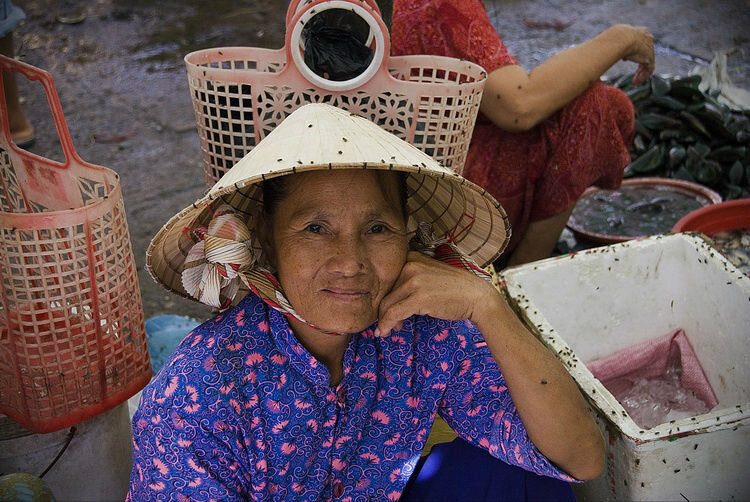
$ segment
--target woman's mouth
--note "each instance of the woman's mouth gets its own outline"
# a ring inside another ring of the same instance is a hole
[[[347,301],[354,301],[359,300],[365,296],[369,295],[369,291],[365,290],[357,289],[333,288],[328,288],[321,290],[326,294],[338,300]]]

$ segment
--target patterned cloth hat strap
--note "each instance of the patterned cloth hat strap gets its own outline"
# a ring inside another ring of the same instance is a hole
[[[190,295],[202,302],[222,310],[230,306],[238,293],[242,282],[268,305],[285,315],[315,328],[319,329],[296,312],[286,297],[276,275],[268,268],[264,266],[252,246],[252,235],[241,216],[226,204],[221,204],[216,210],[208,226],[190,230],[199,240],[191,248],[186,258],[182,274],[182,285]],[[439,239],[435,237],[429,224],[422,221],[410,243],[411,248],[450,265],[465,269],[490,282],[490,275],[464,254],[448,239]]]

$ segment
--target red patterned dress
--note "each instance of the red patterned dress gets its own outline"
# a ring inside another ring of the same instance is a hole
[[[467,178],[488,190],[504,206],[514,231],[509,250],[514,248],[530,222],[546,219],[564,211],[574,203],[588,186],[594,185],[608,189],[618,188],[622,180],[623,170],[630,161],[629,147],[634,135],[634,111],[631,101],[619,89],[597,82],[572,102],[529,131],[515,133],[502,130],[480,114],[475,127],[463,174]],[[480,0],[393,0],[392,51],[394,55],[427,54],[467,59],[482,66],[489,72],[506,65],[518,64],[495,31]]]

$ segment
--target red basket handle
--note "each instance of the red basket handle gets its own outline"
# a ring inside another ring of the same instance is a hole
[[[297,12],[303,8],[299,5],[302,3],[308,4],[312,2],[312,0],[291,0],[291,1],[287,9],[285,21],[288,32],[291,22]],[[376,1],[377,0],[361,0],[359,1],[365,3],[377,12],[382,19],[382,14]]]
[[[43,85],[65,159],[65,163],[61,166],[67,168],[74,158],[79,164],[83,162],[76,152],[64,116],[57,92],[51,75],[45,71],[30,65],[5,56],[0,55],[0,70],[22,74],[31,81],[39,82]],[[6,138],[7,144],[21,150],[12,139],[8,117],[8,112],[4,88],[2,71],[0,71],[0,111],[2,111],[2,118],[0,122],[0,136]]]
[[[376,4],[373,8],[374,0],[308,0],[304,7],[300,8],[287,25],[285,44],[287,67],[294,66],[303,78],[318,88],[331,92],[340,92],[347,91],[361,87],[381,71],[387,71],[387,67],[390,50],[390,39],[388,29],[381,17]],[[370,32],[375,44],[375,53],[373,59],[367,69],[361,74],[354,78],[344,81],[335,81],[323,78],[312,71],[304,61],[300,48],[300,38],[304,24],[316,14],[325,10],[338,8],[350,10],[364,19],[370,25]],[[300,0],[293,0],[290,9],[295,2]]]

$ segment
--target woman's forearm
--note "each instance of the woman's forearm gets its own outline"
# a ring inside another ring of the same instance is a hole
[[[476,312],[476,323],[503,374],[515,404],[530,438],[543,454],[570,475],[578,479],[590,479],[599,475],[603,466],[604,445],[599,429],[587,410],[586,402],[571,377],[554,355],[541,344],[523,325],[501,296],[497,293],[483,312]]]
[[[646,29],[617,24],[592,39],[554,55],[528,73],[522,67],[515,65],[502,67],[490,73],[487,80],[480,109],[494,123],[505,130],[518,131],[530,129],[572,101],[596,81],[613,65],[621,59],[633,60],[644,67],[653,67],[653,48],[651,36]]]

